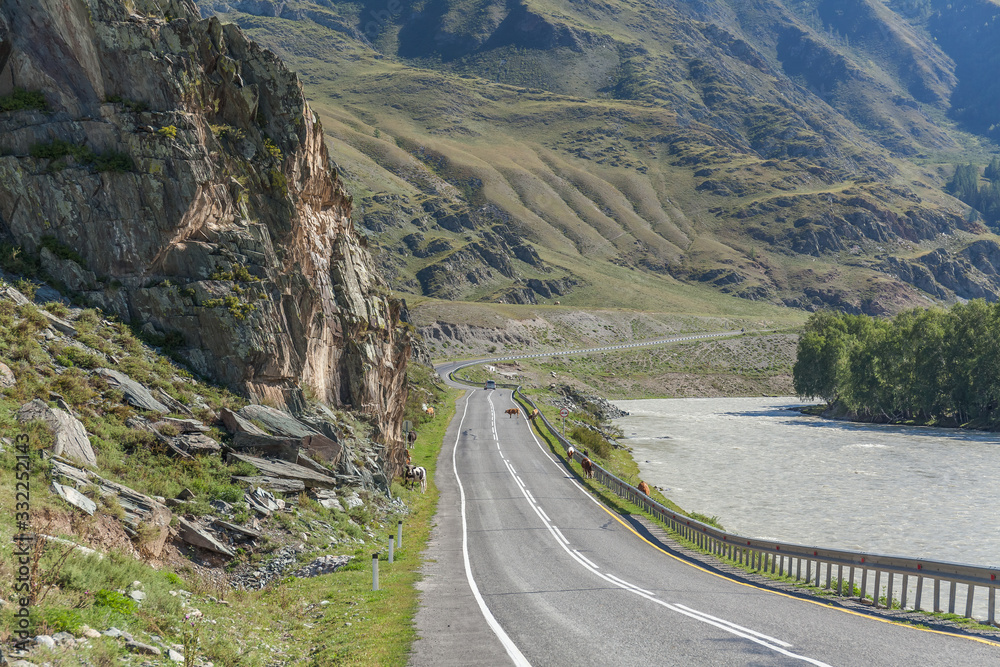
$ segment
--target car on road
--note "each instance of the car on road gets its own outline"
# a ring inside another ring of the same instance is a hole
[[[495,389],[496,389],[496,382],[493,380],[487,380],[484,389],[488,390]]]

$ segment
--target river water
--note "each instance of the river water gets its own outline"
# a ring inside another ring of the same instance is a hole
[[[631,415],[617,421],[647,483],[668,489],[663,494],[686,510],[717,517],[727,530],[744,536],[810,545],[983,565],[1000,565],[1000,519],[994,508],[1000,496],[1000,439],[999,435],[932,428],[856,424],[805,416],[788,408],[802,403],[793,398],[712,398],[614,401]]]

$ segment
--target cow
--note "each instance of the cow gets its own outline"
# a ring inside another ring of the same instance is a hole
[[[637,489],[647,496],[651,495],[650,494],[650,489],[646,482],[640,480]]]
[[[575,450],[572,446],[568,448],[567,453],[567,459],[570,463],[571,462],[573,461],[575,454]]]
[[[506,414],[510,417],[514,417],[519,416],[520,412],[519,408],[515,407],[514,408],[510,408],[506,410],[505,411],[505,415]]]
[[[594,470],[593,465],[590,459],[586,457],[584,457],[581,462],[581,465],[585,474],[586,478],[590,479],[594,478]]]
[[[418,466],[407,465],[404,474],[404,485],[408,485],[408,488],[412,489],[415,484],[419,482],[420,488],[422,493],[426,491],[426,468]]]

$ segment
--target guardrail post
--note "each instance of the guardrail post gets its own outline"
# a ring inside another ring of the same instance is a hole
[[[949,606],[948,613],[953,614],[955,613],[955,607],[957,591],[957,582],[953,581],[951,583],[949,597]]]
[[[995,617],[995,608],[996,588],[992,586],[989,587],[988,606],[988,623],[993,626],[997,625]]]
[[[965,618],[972,618],[972,611],[974,594],[975,586],[972,584],[968,584],[968,588],[966,605]]]
[[[816,561],[816,575],[815,584],[818,589],[821,585],[821,577],[822,563],[818,558]]]
[[[802,558],[800,557],[796,559],[796,572],[795,577],[796,581],[801,581]]]
[[[892,610],[895,574],[891,572],[887,572],[888,578],[886,609]]]
[[[881,571],[876,568],[875,573],[874,590],[873,599],[875,608],[879,608],[879,594],[881,579]]]
[[[862,601],[867,595],[867,587],[868,571],[867,567],[862,568],[861,591],[861,597]]]
[[[942,611],[940,604],[940,589],[941,579],[934,579],[934,594],[933,611],[936,613],[941,613]]]
[[[843,597],[844,595],[843,565],[838,563],[837,586],[837,592],[838,596]]]
[[[922,591],[923,587],[924,577],[918,575],[917,580],[915,597],[914,610],[918,612],[921,608],[922,598]]]
[[[825,588],[828,590],[832,589],[832,575],[833,563],[827,563],[826,578],[826,583]]]
[[[854,593],[854,587],[853,583],[855,574],[855,566],[851,565],[849,568],[849,577],[848,597],[853,597]]]
[[[909,576],[905,574],[902,576],[901,597],[901,601],[900,603],[901,609],[905,610],[907,605],[908,589],[908,582]]]
[[[811,559],[806,559],[806,567],[805,580],[807,584],[811,582],[811,567],[812,563]]]

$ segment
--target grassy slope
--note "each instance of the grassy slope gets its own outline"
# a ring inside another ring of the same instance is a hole
[[[269,559],[273,550],[291,541],[305,544],[301,561],[329,553],[353,555],[355,564],[334,574],[311,579],[278,581],[260,592],[235,591],[222,581],[222,571],[203,568],[201,560],[187,561],[178,553],[147,564],[136,556],[142,541],[129,541],[115,518],[121,510],[114,502],[98,500],[98,511],[92,518],[68,506],[52,492],[46,463],[34,457],[30,482],[32,529],[107,551],[109,557],[84,556],[52,541],[41,550],[35,589],[48,592],[32,608],[33,634],[78,629],[83,623],[102,631],[112,625],[135,634],[143,642],[153,633],[222,665],[267,665],[283,659],[299,664],[405,665],[416,604],[416,573],[437,497],[432,483],[426,496],[394,484],[392,492],[406,503],[404,547],[393,566],[383,564],[381,593],[371,593],[370,554],[382,550],[399,511],[372,498],[349,512],[325,509],[304,495],[285,499],[294,510],[261,521],[265,535],[255,549],[240,550],[227,569],[253,567]],[[51,443],[51,436],[39,423],[19,424],[15,414],[24,402],[58,392],[82,418],[97,454],[100,474],[147,494],[174,498],[182,488],[192,488],[199,500],[186,510],[193,514],[213,513],[208,500],[234,502],[240,520],[243,489],[230,481],[232,474],[255,474],[243,464],[227,465],[211,455],[182,463],[158,451],[148,435],[123,423],[137,413],[87,369],[108,365],[191,405],[199,396],[211,410],[241,407],[243,399],[191,378],[188,373],[141,343],[126,325],[106,321],[98,311],[71,309],[55,302],[45,305],[49,311],[73,321],[79,333],[74,340],[88,349],[41,336],[48,324],[35,305],[21,306],[0,299],[0,360],[11,367],[18,382],[0,394],[0,425],[6,439],[28,434],[34,451]],[[421,436],[414,451],[414,461],[432,470],[455,399],[423,367],[413,366],[406,416],[419,425]],[[8,442],[0,456],[0,506],[11,511],[0,523],[0,581],[14,582],[12,539],[14,532],[15,450]],[[60,664],[117,665],[128,659],[119,640],[99,639],[86,650],[38,654],[39,660],[58,660]],[[96,592],[126,590],[138,580],[148,597],[137,610],[126,603],[99,604]],[[9,640],[15,606],[6,603],[0,610],[0,641]],[[194,627],[183,620],[193,607],[205,614]],[[439,407],[437,418],[427,417],[419,408],[422,401]],[[190,607],[184,608],[174,590],[191,590]],[[9,588],[0,593],[5,602],[13,599]],[[360,434],[365,425],[353,423]]]

